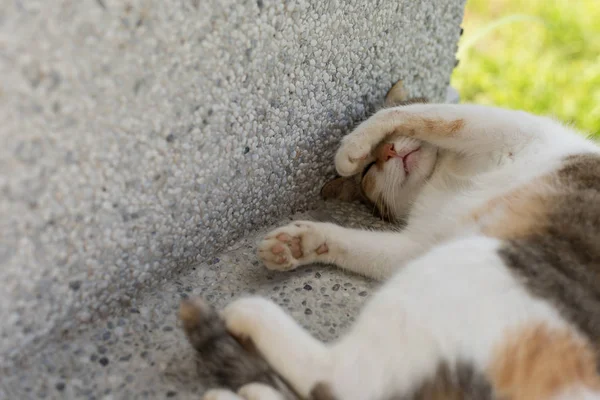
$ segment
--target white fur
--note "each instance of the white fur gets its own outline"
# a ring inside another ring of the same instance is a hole
[[[497,252],[502,241],[482,235],[478,224],[464,224],[464,217],[477,207],[559,167],[563,158],[572,154],[599,151],[595,145],[554,121],[522,112],[479,106],[430,104],[390,108],[378,112],[345,138],[336,156],[336,169],[343,175],[351,175],[360,171],[369,160],[371,151],[393,131],[399,136],[393,139],[396,149],[417,139],[429,145],[420,174],[407,177],[391,164],[378,173],[377,180],[390,181],[390,174],[397,174],[391,188],[387,188],[386,201],[399,204],[393,212],[400,214],[409,209],[407,228],[400,232],[374,232],[344,228],[330,224],[302,221],[296,222],[270,233],[259,246],[259,254],[269,268],[283,270],[314,262],[332,263],[349,270],[377,278],[391,278],[366,307],[350,333],[332,345],[326,346],[312,338],[276,305],[266,299],[248,298],[233,303],[223,312],[229,329],[238,334],[250,336],[270,364],[305,397],[319,380],[328,382],[340,400],[379,400],[387,396],[407,394],[434,372],[440,362],[467,361],[483,372],[489,367],[493,350],[510,330],[532,323],[543,323],[560,329],[566,324],[552,307],[530,296],[504,265]],[[421,129],[408,141],[402,136],[402,126],[408,119],[422,117],[448,122],[464,120],[463,128],[451,135],[436,135]],[[277,239],[281,233],[300,240],[302,256],[294,258],[287,242]],[[285,249],[282,260],[270,250],[282,244]],[[322,255],[314,251],[326,243],[328,251]],[[410,196],[399,196],[408,187],[416,191]]]
[[[237,394],[227,389],[215,389],[207,391],[203,396],[203,400],[285,400],[285,398],[277,391],[269,386],[261,383],[251,383],[241,387]]]
[[[570,388],[559,394],[551,400],[600,400],[600,391],[593,391],[588,388],[584,387],[573,387],[575,388]]]

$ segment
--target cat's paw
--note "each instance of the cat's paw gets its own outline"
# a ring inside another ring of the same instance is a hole
[[[274,270],[290,270],[302,265],[317,261],[329,252],[329,250],[324,232],[321,228],[322,224],[308,221],[296,221],[270,232],[266,236],[258,246],[258,256],[263,261],[267,268]]]
[[[231,391],[226,389],[210,389],[203,395],[202,400],[242,400],[238,395]]]
[[[243,386],[239,389],[238,393],[243,399],[248,400],[284,400],[284,397],[278,391],[271,387],[267,385],[260,383],[251,383]]]
[[[336,153],[334,162],[337,173],[343,177],[350,176],[359,173],[364,166],[369,160],[371,156],[372,145],[364,139],[363,135],[357,135],[353,133],[345,137]]]
[[[281,310],[271,301],[261,297],[255,296],[238,299],[231,303],[220,312],[225,324],[228,332],[241,340],[251,340],[260,333],[260,329],[268,328],[268,322],[272,317],[276,317]]]
[[[202,400],[285,400],[283,396],[279,392],[267,385],[259,383],[251,383],[245,385],[240,388],[237,394],[227,389],[212,389],[206,392],[202,398]]]

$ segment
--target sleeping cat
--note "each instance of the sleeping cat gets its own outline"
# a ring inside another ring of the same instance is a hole
[[[324,263],[385,281],[378,293],[368,302],[350,332],[330,345],[315,340],[276,304],[260,297],[242,298],[228,305],[221,314],[229,334],[254,345],[257,351],[300,398],[320,400],[469,399],[535,400],[540,399],[600,399],[600,377],[597,371],[600,325],[600,151],[599,147],[559,122],[522,112],[482,106],[421,103],[383,108],[344,137],[334,160],[340,178],[325,187],[325,195],[347,200],[360,199],[376,208],[383,217],[406,225],[402,231],[378,232],[345,228],[328,223],[297,221],[270,232],[260,244],[258,253],[268,269],[286,271],[311,263]],[[242,387],[238,394],[224,389],[206,392],[205,400],[277,400],[289,397],[263,382]],[[385,102],[389,105],[404,100],[402,89],[392,89]]]

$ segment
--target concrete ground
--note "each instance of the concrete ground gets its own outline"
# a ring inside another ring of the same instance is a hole
[[[328,266],[318,265],[304,267],[292,272],[273,272],[265,269],[255,256],[256,244],[268,230],[296,219],[304,219],[334,222],[344,226],[357,227],[384,228],[385,224],[371,216],[363,206],[352,204],[320,203],[318,209],[294,215],[241,240],[209,262],[188,269],[173,280],[164,282],[143,297],[137,299],[121,314],[64,334],[63,340],[49,345],[36,354],[23,360],[16,371],[1,371],[0,399],[72,399],[159,399],[163,398],[186,399],[199,399],[204,389],[198,378],[193,353],[175,319],[180,299],[198,294],[221,308],[235,297],[247,293],[259,294],[271,298],[284,307],[317,337],[325,341],[333,339],[347,330],[354,320],[360,307],[376,288],[378,283]]]

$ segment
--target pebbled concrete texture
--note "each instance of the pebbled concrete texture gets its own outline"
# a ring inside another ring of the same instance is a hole
[[[261,265],[256,256],[256,245],[267,231],[296,219],[332,222],[349,227],[367,227],[371,229],[383,229],[388,225],[373,217],[362,205],[322,202],[314,210],[289,216],[236,242],[219,254],[202,263],[189,268],[171,281],[149,291],[134,301],[124,312],[93,324],[81,326],[63,337],[61,341],[51,343],[36,354],[21,358],[18,368],[3,377],[0,386],[0,398],[5,399],[160,399],[164,398],[199,399],[205,388],[201,379],[202,371],[197,371],[194,360],[195,353],[188,344],[176,318],[177,311],[181,298],[199,294],[221,309],[234,298],[246,294],[258,294],[273,299],[319,339],[329,341],[346,331],[353,321],[361,305],[376,290],[377,282],[321,265],[308,266],[286,273],[269,271]]]
[[[0,372],[5,376],[34,366],[52,391],[57,379],[88,367],[76,360],[103,355],[93,340],[103,323],[134,337],[141,349],[146,341],[167,346],[178,334],[162,331],[157,318],[172,312],[178,279],[195,271],[194,290],[214,290],[222,271],[206,263],[230,244],[294,212],[315,207],[321,185],[332,172],[331,158],[340,137],[375,109],[392,83],[402,78],[411,94],[442,101],[452,68],[464,0],[343,1],[187,0],[167,2],[156,0],[31,0],[6,2],[0,11],[0,202]],[[106,368],[90,371],[82,385],[129,378],[121,372],[111,376]],[[220,290],[228,296],[253,286],[256,282],[250,279]],[[150,304],[147,314],[129,315],[138,304]],[[131,362],[150,363],[137,353]],[[130,328],[119,325],[121,316],[132,323]],[[108,343],[118,335],[109,331]]]

